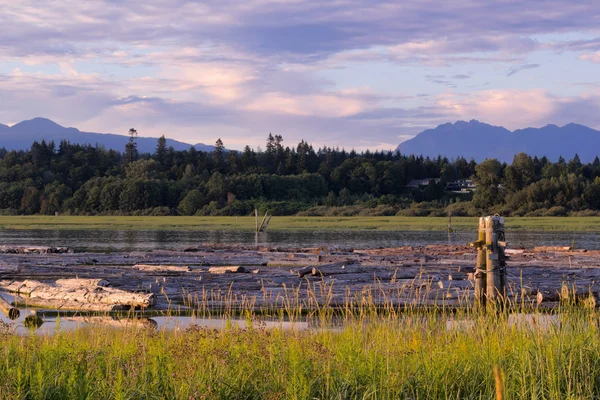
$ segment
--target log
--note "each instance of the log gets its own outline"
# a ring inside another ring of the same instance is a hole
[[[156,321],[150,318],[120,318],[109,316],[74,316],[72,317],[62,317],[66,321],[75,322],[79,324],[98,325],[103,325],[118,328],[148,328],[155,329],[158,325]]]
[[[538,246],[534,247],[534,252],[560,252],[564,251],[567,252],[572,250],[573,249],[569,246]]]
[[[163,265],[154,265],[142,264],[138,264],[132,267],[141,271],[154,272],[189,272],[190,270],[189,266],[185,266]]]
[[[246,269],[242,266],[220,266],[218,267],[210,267],[208,271],[210,273],[215,274],[236,273],[245,273]]]
[[[96,287],[106,287],[110,286],[110,282],[106,280],[102,279],[80,279],[76,278],[74,279],[60,279],[56,280],[56,285],[63,287],[71,287],[78,288],[83,286]]]
[[[521,249],[505,249],[505,254],[514,254],[512,255],[519,254],[524,254],[525,252],[525,250]]]
[[[354,264],[348,265],[338,263],[334,264],[330,264],[312,268],[312,276],[328,276],[341,274],[345,274],[360,273],[364,271],[360,264]]]
[[[4,313],[5,313],[8,318],[12,320],[18,319],[20,315],[20,311],[15,307],[14,307],[7,301],[2,297],[0,295],[0,310]]]
[[[0,253],[11,254],[41,254],[56,253],[61,254],[68,253],[72,253],[72,250],[66,247],[59,247],[35,246],[18,246],[4,245],[0,247]]]
[[[27,280],[20,282],[0,282],[0,288],[7,291],[27,295],[27,304],[34,306],[62,309],[101,311],[126,310],[153,306],[156,300],[153,293],[133,293],[118,289],[106,287],[109,283],[105,280],[83,279],[60,279],[53,283],[45,283],[38,281]]]
[[[302,278],[303,277],[305,276],[313,273],[313,267],[308,266],[297,271],[298,277]]]
[[[44,322],[37,314],[33,313],[25,318],[23,323],[25,327],[29,328],[30,329],[36,329],[40,327]]]

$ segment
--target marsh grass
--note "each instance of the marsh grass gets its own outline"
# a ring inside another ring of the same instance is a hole
[[[567,399],[598,398],[600,394],[600,336],[596,309],[569,296],[549,315],[515,297],[502,307],[483,310],[470,306],[472,300],[465,294],[460,307],[446,307],[442,300],[429,307],[420,306],[428,294],[414,290],[409,293],[416,301],[401,305],[395,300],[408,293],[383,293],[374,285],[359,295],[347,296],[342,304],[333,303],[329,286],[313,286],[306,293],[293,288],[280,292],[270,308],[244,298],[238,298],[228,289],[218,298],[206,293],[204,299],[190,300],[199,316],[231,320],[243,315],[245,326],[229,323],[221,330],[192,326],[186,330],[170,331],[130,327],[121,329],[98,326],[82,328],[68,332],[57,330],[54,335],[21,337],[3,333],[0,346],[0,399],[7,399],[399,399],[492,399],[500,391],[506,399]],[[265,319],[292,322],[292,328],[265,328]],[[294,321],[309,323],[305,324],[294,328]]]
[[[145,216],[141,217],[121,216],[0,216],[0,227],[6,229],[98,229],[121,230],[242,230],[253,231],[255,227],[254,217],[187,217],[173,216],[163,217]],[[447,217],[403,217],[399,216],[381,217],[319,217],[275,216],[269,226],[269,230],[434,230],[447,231]],[[512,230],[541,231],[600,231],[600,217],[511,217],[506,219]],[[477,228],[477,218],[467,217],[453,217],[452,222],[453,230],[472,230]]]

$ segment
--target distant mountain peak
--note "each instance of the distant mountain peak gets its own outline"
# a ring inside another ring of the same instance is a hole
[[[82,132],[75,128],[66,128],[47,118],[38,117],[32,119],[23,121],[10,127],[0,124],[0,147],[4,147],[8,150],[21,150],[30,148],[32,143],[35,141],[41,142],[42,140],[51,141],[58,143],[62,140],[67,140],[72,143],[96,145],[122,152],[129,139],[128,135],[120,135],[105,133]],[[140,136],[137,138],[138,150],[143,153],[153,153],[156,148],[158,138]],[[176,150],[187,150],[193,145],[171,139],[167,139],[167,146],[171,146]],[[200,143],[193,146],[198,150],[203,151],[210,151],[214,150],[214,146],[206,145]]]
[[[568,124],[562,127],[552,124],[539,128],[528,128],[511,131],[503,127],[490,125],[476,120],[442,124],[435,128],[426,130],[399,145],[398,150],[404,154],[412,154],[430,157],[445,156],[449,158],[464,157],[481,161],[487,158],[496,158],[501,161],[510,162],[517,153],[524,152],[534,156],[545,156],[552,160],[557,160],[560,155],[569,160],[577,153],[583,161],[592,161],[600,151],[600,132],[586,126],[573,123]]]
[[[49,119],[40,117],[37,117],[32,119],[22,121],[12,126],[11,129],[50,129],[54,130],[59,129],[66,129],[60,125]]]

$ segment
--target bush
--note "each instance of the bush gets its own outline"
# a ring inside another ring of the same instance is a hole
[[[560,206],[555,206],[550,208],[545,212],[545,216],[565,216],[567,215],[567,211],[564,207]]]
[[[394,216],[398,212],[398,208],[390,205],[380,205],[373,208],[367,208],[360,211],[359,215],[364,216]]]
[[[569,213],[569,216],[578,217],[593,217],[600,216],[600,211],[592,210],[584,210],[582,211],[574,211]]]
[[[454,216],[463,216],[474,217],[483,215],[483,211],[474,206],[474,204],[470,202],[457,202],[446,207],[444,211],[446,215],[450,214]]]
[[[528,212],[523,216],[527,217],[541,217],[545,216],[545,211],[547,210],[542,209],[539,209]]]
[[[414,217],[423,217],[428,215],[432,212],[424,209],[420,209],[412,208],[413,207],[398,211],[395,216]]]

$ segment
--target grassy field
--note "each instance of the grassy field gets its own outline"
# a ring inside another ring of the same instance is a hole
[[[346,316],[342,329],[316,328],[308,330],[286,330],[255,327],[212,330],[197,327],[174,332],[128,329],[91,328],[42,337],[18,337],[0,333],[0,399],[345,399],[493,399],[500,387],[507,399],[569,399],[598,398],[600,394],[600,336],[598,330],[598,315],[592,310],[574,308],[560,313],[560,323],[548,322],[542,314],[532,314],[520,328],[509,318],[495,314],[458,315],[441,312],[397,314],[368,312],[357,316]],[[499,371],[498,380],[494,378],[494,368]]]
[[[89,216],[0,216],[0,229],[101,229],[166,230],[255,230],[255,221],[253,217],[129,217]],[[448,218],[422,217],[298,217],[291,216],[279,217],[272,218],[269,230],[420,230],[447,230]],[[506,219],[506,228],[513,230],[546,231],[600,231],[600,217],[546,217],[526,218],[515,217]],[[451,226],[456,230],[477,230],[477,218],[467,217],[453,217]]]

